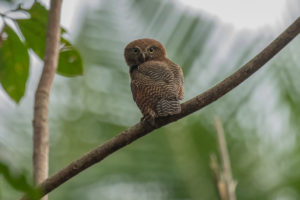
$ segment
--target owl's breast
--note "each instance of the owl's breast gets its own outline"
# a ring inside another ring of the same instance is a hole
[[[132,65],[134,66],[130,66],[130,72],[129,70],[130,74],[131,74],[138,69],[138,65]]]

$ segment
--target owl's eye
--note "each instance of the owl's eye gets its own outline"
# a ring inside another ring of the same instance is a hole
[[[133,48],[133,52],[136,53],[138,53],[139,49],[138,51],[138,48]]]
[[[150,47],[149,50],[150,53],[153,53],[154,52],[154,48],[152,47]]]

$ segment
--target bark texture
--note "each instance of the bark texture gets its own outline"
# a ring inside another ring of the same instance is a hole
[[[40,80],[35,94],[33,127],[34,131],[33,140],[33,168],[34,180],[35,184],[39,184],[45,180],[48,176],[48,165],[49,157],[48,159],[49,149],[49,135],[48,116],[48,112],[49,96],[52,83],[56,72],[58,61],[60,38],[60,12],[61,8],[62,0],[52,0],[51,3],[50,10],[48,18],[48,24],[47,33],[45,54],[44,61],[44,65]],[[44,197],[43,200],[47,200],[47,197]]]

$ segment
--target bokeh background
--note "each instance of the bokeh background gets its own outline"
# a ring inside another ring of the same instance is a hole
[[[232,73],[260,51],[286,27],[300,15],[300,0],[286,0],[277,11],[271,1],[263,7],[253,5],[257,1],[245,0],[242,8],[253,12],[248,14],[262,19],[250,24],[238,4],[233,1],[226,6],[222,0],[217,1],[209,7],[201,9],[201,1],[185,1],[191,4],[173,0],[101,0],[77,1],[65,0],[62,15],[62,22],[68,31],[68,36],[81,53],[84,63],[84,75],[80,77],[68,78],[57,75],[51,91],[50,108],[50,174],[54,173],[75,159],[139,121],[141,114],[132,99],[129,84],[128,68],[124,62],[123,49],[128,42],[138,38],[150,37],[159,40],[166,46],[169,58],[181,66],[185,76],[185,101],[211,87]],[[234,177],[238,184],[236,190],[237,200],[300,200],[300,194],[300,63],[300,40],[299,36],[262,69],[233,91],[209,106],[179,121],[157,130],[110,156],[100,163],[86,170],[51,193],[49,199],[80,200],[179,200],[218,199],[213,176],[209,166],[211,153],[217,153],[215,129],[212,121],[216,115],[220,117],[225,129]],[[32,127],[34,94],[42,67],[42,62],[39,58],[32,56],[31,68],[25,96],[17,106],[4,92],[0,90],[0,161],[8,164],[13,172],[26,174],[29,181],[32,175]],[[22,194],[13,188],[0,176],[0,200],[17,199]],[[215,13],[229,8],[236,14],[232,21]],[[3,11],[13,5],[1,0],[0,6]],[[271,19],[264,25],[264,16]],[[276,18],[268,14],[277,12]],[[48,7],[49,1],[41,1]]]

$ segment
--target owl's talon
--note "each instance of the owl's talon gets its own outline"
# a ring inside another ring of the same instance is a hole
[[[146,115],[141,118],[141,122],[146,123],[151,126],[154,127],[156,127],[155,122],[155,118],[149,115]]]

